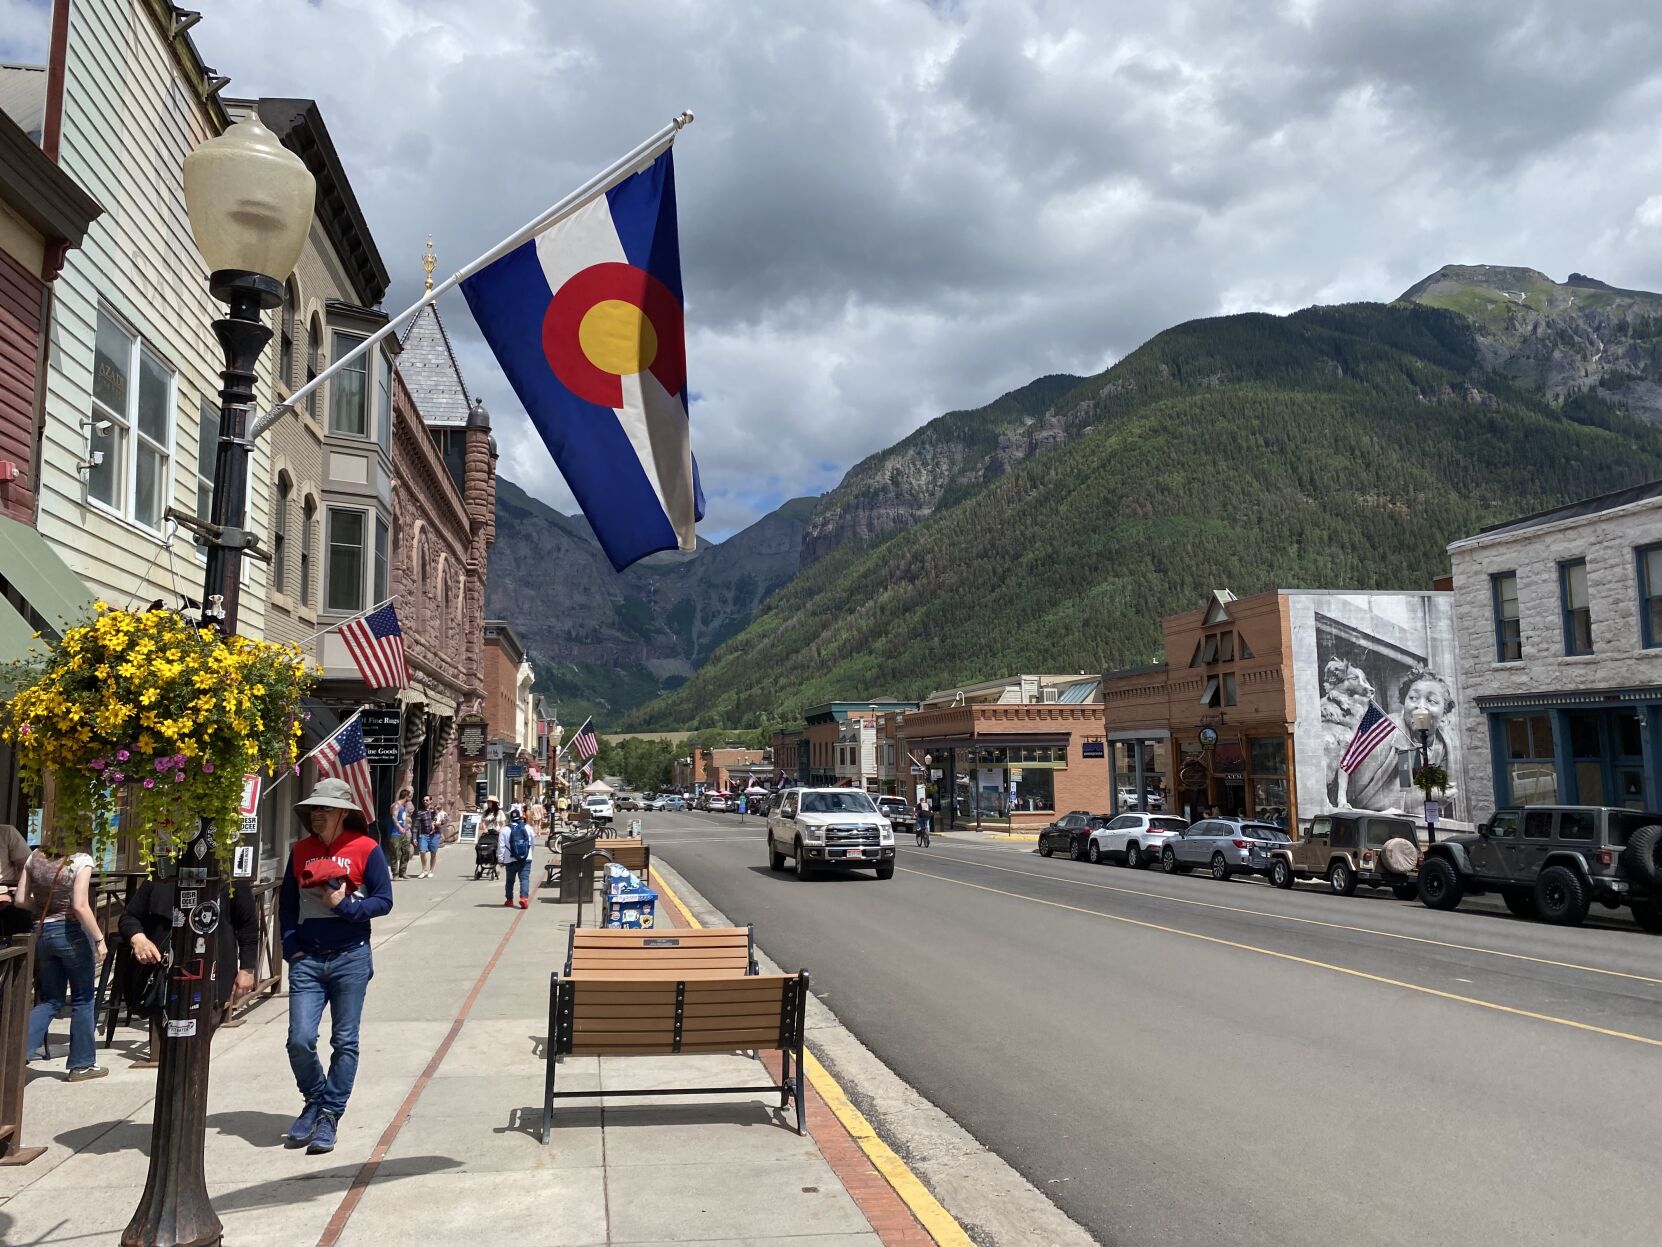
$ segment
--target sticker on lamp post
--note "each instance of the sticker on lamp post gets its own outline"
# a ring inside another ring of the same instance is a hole
[[[1424,807],[1424,818],[1428,826],[1434,826],[1440,818],[1441,812],[1440,802],[1433,800],[1426,800]]]

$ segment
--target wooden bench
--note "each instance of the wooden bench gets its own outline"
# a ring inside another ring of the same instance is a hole
[[[624,1096],[780,1093],[782,1110],[795,1100],[797,1134],[805,1134],[803,1051],[809,976],[805,970],[795,975],[732,975],[716,978],[639,979],[551,976],[550,1009],[541,1140],[546,1145],[552,1132],[554,1099]],[[556,1091],[557,1058],[570,1055],[614,1056],[729,1053],[746,1049],[775,1049],[782,1053],[780,1081],[764,1085]]]
[[[639,875],[643,884],[650,887],[650,849],[642,839],[633,837],[596,838],[586,851],[602,851],[608,854],[612,862],[625,867]],[[560,869],[560,858],[556,858],[545,865],[545,885],[552,886]],[[590,866],[596,876],[603,878],[603,872]]]
[[[568,930],[568,950],[563,974],[565,978],[678,979],[694,980],[758,974],[752,927],[683,929],[580,929],[573,927]]]

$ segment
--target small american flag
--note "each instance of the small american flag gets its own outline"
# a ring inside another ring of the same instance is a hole
[[[592,760],[584,763],[582,770],[582,774],[587,778],[592,780],[593,776],[593,764]]]
[[[572,746],[580,757],[586,760],[593,758],[598,751],[599,745],[598,738],[592,727],[592,720],[586,720],[583,726],[574,737],[572,741]]]
[[[358,714],[354,714],[334,735],[314,752],[320,776],[341,779],[348,784],[367,824],[375,823],[375,803],[362,725]]]
[[[1353,773],[1371,753],[1397,730],[1394,722],[1375,704],[1371,701],[1340,761],[1340,768],[1347,774]]]
[[[373,689],[403,689],[409,685],[410,677],[401,630],[394,606],[389,602],[364,615],[340,625],[338,630],[366,684]]]

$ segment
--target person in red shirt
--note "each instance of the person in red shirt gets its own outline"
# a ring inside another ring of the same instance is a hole
[[[389,912],[393,903],[390,868],[344,780],[320,779],[310,796],[296,806],[296,814],[311,833],[293,846],[280,890],[279,915],[284,955],[289,967],[289,1030],[286,1050],[305,1106],[285,1136],[293,1146],[306,1146],[310,1154],[328,1153],[335,1145],[336,1125],[350,1097],[358,1064],[360,1021],[367,985],[373,974],[370,940],[372,920]],[[326,1073],[317,1055],[318,1034],[325,1004],[331,1017],[331,1060]]]

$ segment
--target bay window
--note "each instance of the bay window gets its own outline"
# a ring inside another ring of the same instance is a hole
[[[330,395],[329,431],[334,434],[368,438],[370,433],[368,404],[369,396],[367,367],[369,360],[367,352],[334,373],[329,383]],[[364,336],[337,331],[331,336],[332,360],[338,361],[364,341]]]
[[[325,587],[325,610],[355,612],[363,609],[366,557],[366,513],[360,510],[330,507],[327,512]]]

